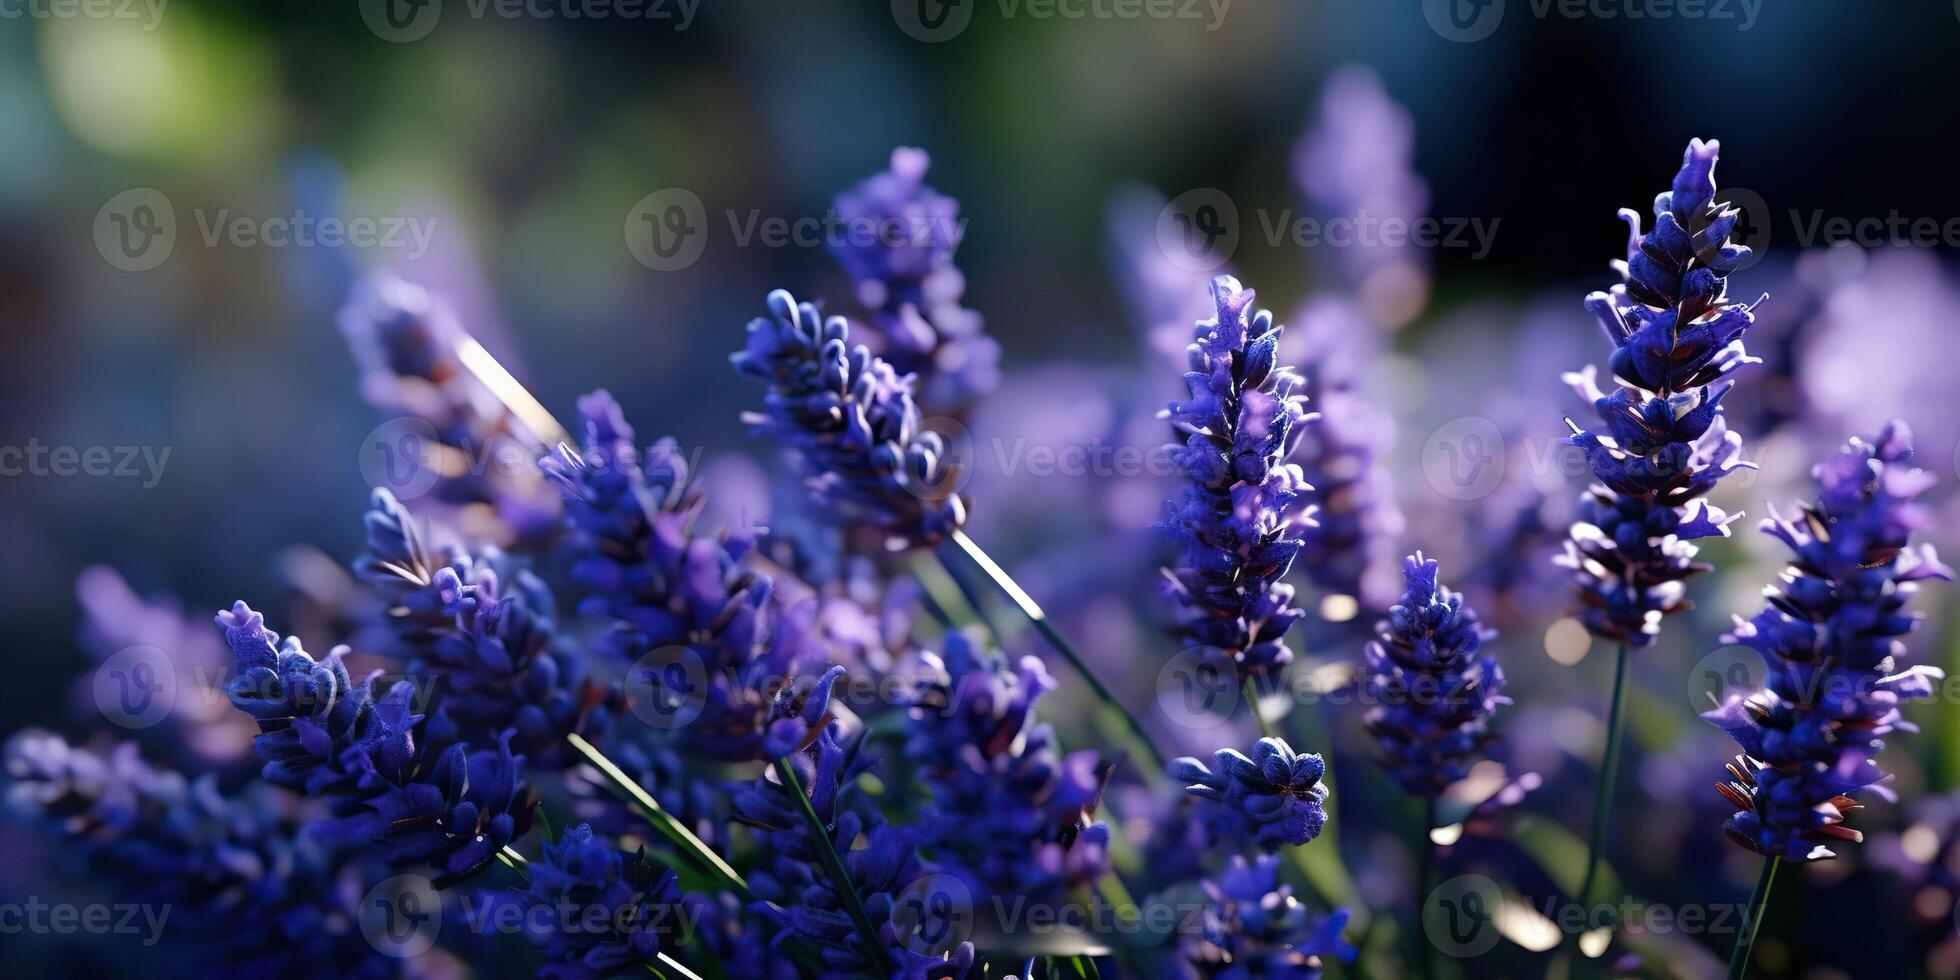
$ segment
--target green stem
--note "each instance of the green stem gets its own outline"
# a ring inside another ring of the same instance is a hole
[[[651,963],[645,964],[647,970],[655,976],[666,978],[670,972],[683,980],[703,980],[703,978],[664,952],[656,953],[656,958],[663,970]]]
[[[1260,697],[1256,680],[1252,675],[1248,674],[1242,681],[1242,691],[1248,708],[1262,736],[1266,738],[1279,738],[1270,721],[1264,717],[1259,704]]]
[[[1085,679],[1099,699],[1118,714],[1139,746],[1144,749],[1155,773],[1164,772],[1167,762],[1166,758],[1134,715],[1109,691],[1072,646],[1050,622],[1041,608],[1003,569],[962,530],[955,530],[950,538],[1023,613],[1051,647],[1065,659]]]
[[[1422,927],[1421,917],[1431,888],[1434,869],[1435,847],[1430,834],[1436,823],[1437,800],[1430,796],[1425,802],[1423,821],[1419,834],[1418,847],[1420,855],[1419,888],[1412,936],[1419,946],[1423,970],[1422,975],[1429,980],[1436,980],[1434,957],[1434,944],[1428,940]]]
[[[1765,859],[1763,869],[1751,895],[1745,914],[1745,929],[1737,938],[1730,961],[1728,973],[1729,980],[1741,980],[1746,975],[1753,950],[1768,903],[1768,899],[1775,875],[1781,862],[1779,857],[1771,856]]]
[[[613,762],[579,734],[567,733],[567,742],[590,764],[600,771],[624,800],[641,812],[643,818],[731,888],[748,898],[749,889],[745,879],[727,862],[690,830],[662,808],[646,790],[630,778]]]
[[[1582,911],[1590,922],[1590,898],[1606,843],[1612,799],[1617,781],[1618,758],[1624,718],[1625,689],[1629,655],[1628,643],[1618,645],[1607,735],[1595,797],[1595,806],[1585,874],[1577,896]]]
[[[880,975],[889,974],[889,967],[886,952],[841,858],[836,850],[829,831],[816,811],[788,759],[778,759],[774,766],[784,786],[798,802],[813,837],[817,842],[817,853],[839,896],[864,941],[866,958],[877,967]]]

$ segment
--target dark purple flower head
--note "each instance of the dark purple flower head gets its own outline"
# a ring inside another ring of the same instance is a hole
[[[291,637],[282,646],[257,613],[241,602],[216,617],[236,658],[237,673],[224,687],[233,704],[256,720],[262,733],[255,743],[267,780],[332,802],[335,818],[315,825],[314,831],[329,844],[385,843],[399,862],[428,862],[454,874],[476,869],[529,827],[531,793],[521,780],[522,757],[510,751],[511,730],[501,734],[494,749],[472,751],[463,743],[448,744],[455,728],[441,713],[427,725],[410,709],[415,685],[400,680],[381,698],[373,696],[371,679],[355,685],[340,661],[344,647],[318,663]],[[429,738],[418,746],[417,727]]]
[[[598,980],[651,965],[662,950],[679,950],[687,940],[676,873],[647,863],[643,854],[625,854],[596,836],[589,825],[579,823],[557,840],[543,843],[541,858],[528,864],[529,882],[516,898],[533,927],[533,939],[543,946],[547,960],[538,975],[562,980]]]
[[[376,489],[365,523],[368,551],[356,565],[357,572],[380,592],[387,605],[381,620],[394,641],[389,652],[405,660],[408,677],[440,688],[443,708],[465,738],[488,742],[507,729],[514,729],[517,749],[556,768],[571,759],[562,739],[569,733],[591,734],[603,731],[623,704],[616,684],[601,684],[584,676],[577,659],[559,649],[551,616],[554,600],[540,579],[521,567],[499,574],[505,557],[490,548],[479,559],[455,547],[438,554],[427,547],[417,521],[384,489]]]
[[[1762,529],[1787,544],[1795,555],[1779,582],[1767,591],[1769,604],[1751,620],[1739,620],[1728,641],[1749,645],[1764,657],[1767,687],[1752,697],[1731,699],[1702,717],[1733,735],[1745,752],[1729,769],[1734,780],[1719,788],[1738,809],[1724,828],[1736,843],[1761,853],[1802,861],[1833,857],[1832,841],[1860,841],[1863,835],[1841,823],[1865,788],[1892,799],[1876,759],[1888,732],[1913,729],[1900,715],[1901,702],[1931,696],[1943,672],[1931,666],[1907,666],[1903,639],[1921,618],[1903,609],[1922,580],[1953,578],[1928,545],[1912,550],[1908,539],[1927,519],[1914,497],[1932,483],[1930,475],[1910,466],[1912,439],[1902,423],[1894,421],[1872,442],[1857,440],[1812,470],[1819,498],[1792,521],[1773,513]]]
[[[973,944],[962,942],[946,950],[937,949],[900,910],[900,901],[933,872],[917,856],[907,833],[886,823],[874,807],[853,806],[856,777],[866,769],[857,756],[862,741],[840,742],[834,724],[787,760],[830,839],[884,947],[883,954],[895,977],[956,980],[972,966],[975,955]],[[749,877],[757,901],[751,910],[778,925],[777,943],[793,937],[819,949],[828,977],[863,976],[875,970],[842,897],[822,865],[821,846],[791,789],[771,771],[733,793],[737,820],[757,829],[768,864]]]
[[[839,522],[881,528],[893,549],[930,546],[960,528],[965,520],[964,506],[956,491],[959,467],[937,433],[924,428],[912,391],[913,380],[862,347],[848,348],[848,326],[842,317],[821,318],[816,308],[779,289],[768,296],[769,315],[750,321],[746,349],[731,356],[736,370],[768,384],[763,411],[743,415],[756,432],[769,434],[795,453],[810,492]]]
[[[1582,499],[1562,563],[1574,569],[1584,624],[1598,637],[1645,647],[1658,634],[1662,617],[1689,608],[1683,580],[1708,567],[1695,561],[1697,537],[1726,536],[1731,517],[1702,499],[1724,475],[1748,465],[1740,460],[1740,438],[1726,429],[1719,406],[1735,369],[1752,361],[1743,349],[1743,334],[1753,322],[1752,306],[1727,300],[1727,277],[1750,253],[1728,239],[1741,212],[1714,202],[1713,169],[1720,144],[1693,140],[1671,190],[1655,198],[1655,227],[1643,235],[1637,212],[1621,210],[1631,229],[1627,259],[1617,265],[1627,282],[1585,300],[1616,347],[1609,366],[1619,387],[1608,396],[1595,384],[1593,368],[1565,377],[1600,414],[1603,432],[1573,427],[1572,443],[1584,449],[1596,481]]]
[[[1343,909],[1323,918],[1315,917],[1293,897],[1291,886],[1280,883],[1280,859],[1267,855],[1250,862],[1236,855],[1221,876],[1203,883],[1213,906],[1207,910],[1202,933],[1185,938],[1178,953],[1184,977],[1224,980],[1255,980],[1260,977],[1311,980],[1320,976],[1325,956],[1351,962],[1358,952],[1341,937],[1349,916]]]
[[[14,812],[41,822],[64,838],[63,854],[80,858],[92,880],[113,884],[121,899],[165,905],[170,909],[162,952],[202,971],[242,977],[399,976],[400,962],[378,953],[353,923],[358,913],[342,879],[353,870],[300,836],[273,804],[273,793],[222,796],[211,774],[190,781],[177,772],[150,767],[138,757],[135,744],[121,743],[106,754],[78,748],[53,734],[29,730],[14,735],[6,745],[7,800]]]
[[[1227,275],[1212,281],[1216,316],[1198,324],[1185,379],[1191,400],[1172,404],[1166,413],[1186,439],[1173,456],[1188,482],[1182,500],[1168,505],[1159,529],[1182,545],[1177,566],[1166,572],[1172,591],[1184,606],[1177,633],[1232,660],[1241,676],[1264,676],[1292,660],[1283,636],[1304,614],[1292,605],[1293,589],[1282,581],[1302,545],[1300,533],[1313,522],[1302,496],[1309,489],[1300,468],[1288,461],[1304,424],[1312,420],[1297,389],[1299,379],[1276,361],[1280,332],[1269,311],[1253,311],[1254,294]]]
[[[983,332],[983,319],[977,312],[960,306],[966,283],[953,258],[966,230],[956,201],[937,192],[923,181],[931,160],[923,149],[901,147],[892,151],[890,168],[839,194],[832,204],[843,233],[830,242],[831,251],[855,281],[858,301],[871,312],[870,323],[882,341],[878,354],[899,373],[916,375],[920,402],[934,412],[955,412],[991,391],[999,383],[999,344]]]
[[[980,895],[1052,896],[1065,889],[1092,882],[1108,870],[1108,827],[1094,820],[1109,769],[1093,749],[1062,755],[1053,729],[1034,720],[1035,702],[1056,685],[1038,658],[1026,657],[1012,667],[1003,656],[977,647],[961,633],[949,632],[944,643],[945,681],[926,688],[910,715],[906,752],[927,778],[933,795],[916,822],[915,840]]]
[[[1200,812],[1214,841],[1253,838],[1264,851],[1273,852],[1286,845],[1302,845],[1316,838],[1325,824],[1324,802],[1329,790],[1322,782],[1326,768],[1320,754],[1298,754],[1282,739],[1269,737],[1258,740],[1251,759],[1231,747],[1216,751],[1211,769],[1192,757],[1177,758],[1168,766],[1171,777],[1190,784],[1186,791],[1200,799]]]
[[[378,275],[357,284],[339,315],[340,324],[362,370],[362,391],[369,404],[394,416],[399,423],[382,444],[362,450],[387,454],[382,463],[388,479],[417,484],[425,466],[436,470],[429,497],[451,507],[489,506],[506,527],[498,530],[476,518],[472,521],[487,531],[533,539],[557,526],[556,500],[534,470],[482,464],[511,447],[528,448],[537,445],[546,434],[531,431],[465,364],[460,354],[466,346],[482,351],[445,302],[424,288],[389,275]],[[453,468],[436,464],[444,454],[470,463]],[[399,469],[404,463],[412,469],[404,479]]]
[[[1438,563],[1417,552],[1404,560],[1405,593],[1378,628],[1378,639],[1367,647],[1368,697],[1367,727],[1384,749],[1383,763],[1406,793],[1432,799],[1466,775],[1478,752],[1491,738],[1487,724],[1498,705],[1509,702],[1501,696],[1505,678],[1500,667],[1482,645],[1495,635],[1482,627],[1461,596],[1438,582]]]

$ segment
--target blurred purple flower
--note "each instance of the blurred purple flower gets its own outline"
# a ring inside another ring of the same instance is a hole
[[[541,858],[527,864],[528,883],[515,897],[533,931],[532,938],[544,948],[547,961],[537,975],[558,980],[597,980],[652,965],[662,950],[679,951],[688,939],[680,906],[681,896],[675,872],[650,865],[642,854],[626,855],[595,835],[590,825],[580,824],[568,829],[557,841],[544,841]]]
[[[1293,897],[1291,886],[1279,883],[1279,859],[1263,855],[1251,863],[1236,855],[1227,869],[1215,879],[1203,882],[1211,901],[1201,934],[1185,937],[1179,946],[1177,967],[1181,977],[1214,980],[1254,980],[1258,978],[1287,978],[1311,980],[1320,976],[1325,957],[1352,962],[1358,951],[1340,937],[1349,916],[1344,909],[1318,919]]]
[[[958,203],[923,182],[931,161],[924,150],[903,146],[892,151],[890,167],[838,195],[832,205],[845,234],[831,243],[831,251],[855,281],[858,301],[871,312],[870,324],[882,342],[877,353],[900,374],[915,374],[919,404],[932,413],[958,413],[999,385],[999,343],[985,334],[981,315],[960,305],[967,284],[953,259],[966,231]]]

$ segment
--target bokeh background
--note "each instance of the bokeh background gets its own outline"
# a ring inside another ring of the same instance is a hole
[[[1356,479],[1374,501],[1372,584],[1406,551],[1425,547],[1492,609],[1515,698],[1500,759],[1545,781],[1490,842],[1465,841],[1456,868],[1492,867],[1523,895],[1571,870],[1584,829],[1610,658],[1562,625],[1563,583],[1548,561],[1578,479],[1557,442],[1580,403],[1558,377],[1607,353],[1580,296],[1608,284],[1625,239],[1615,208],[1646,210],[1692,136],[1723,141],[1719,180],[1744,207],[1762,261],[1732,279],[1741,295],[1770,294],[1730,416],[1762,470],[1718,489],[1717,502],[1756,518],[1806,495],[1806,467],[1846,437],[1903,414],[1919,433],[1944,547],[1952,541],[1960,396],[1952,338],[1960,202],[1951,175],[1960,20],[1951,4],[1742,3],[1569,5],[1400,3],[1196,3],[1188,16],[1045,15],[1046,6],[964,2],[940,41],[901,3],[670,2],[648,18],[580,17],[541,3],[514,17],[442,0],[399,31],[368,5],[176,1],[121,17],[9,16],[0,23],[0,390],[7,446],[142,447],[167,455],[158,477],[0,477],[0,614],[13,652],[0,696],[2,727],[88,731],[73,685],[91,667],[76,583],[86,568],[113,567],[141,594],[178,596],[193,622],[230,599],[333,588],[322,568],[355,555],[368,482],[359,463],[378,423],[335,316],[359,276],[384,269],[445,294],[469,329],[562,418],[580,392],[609,387],[639,426],[704,451],[731,517],[767,517],[775,460],[737,418],[758,397],[725,363],[768,289],[783,286],[849,312],[851,283],[822,244],[745,241],[743,223],[823,216],[836,192],[883,168],[896,145],[929,150],[931,184],[962,202],[965,299],[1000,345],[1002,383],[966,416],[975,530],[1141,702],[1175,645],[1160,632],[1152,581],[1167,547],[1149,531],[1163,488],[1147,474],[1038,473],[1008,465],[1016,447],[1154,446],[1165,434],[1151,412],[1180,393],[1175,364],[1211,264],[1240,274],[1303,338],[1295,356],[1325,358],[1357,427]],[[1752,530],[1708,550],[1722,571],[1696,583],[1701,607],[1638,661],[1613,860],[1628,891],[1659,904],[1737,902],[1756,862],[1721,839],[1715,783],[1731,746],[1691,714],[1736,663],[1719,639],[1731,614],[1752,614],[1781,556]],[[1960,698],[1914,709],[1926,731],[1893,747],[1901,805],[1877,804],[1854,818],[1872,837],[1855,855],[1787,879],[1757,957],[1766,976],[1960,976],[1948,858],[1960,771]],[[414,226],[429,238],[367,248],[205,241],[203,224],[303,214]],[[1465,228],[1464,243],[1398,248],[1273,240],[1270,223],[1359,210]],[[649,268],[626,244],[643,201],[679,188],[703,203],[700,257],[680,269]],[[167,258],[138,272],[102,245],[111,205],[137,188],[167,200],[177,227]],[[1320,613],[1303,663],[1333,669],[1355,657],[1378,599],[1301,584]],[[1729,938],[1667,930],[1633,943],[1652,975],[1717,975]],[[1372,901],[1406,904],[1407,857],[1361,832],[1342,847]],[[1178,255],[1159,230],[1222,200],[1236,239],[1228,250]],[[1933,621],[1913,641],[1924,661],[1960,667],[1946,588],[1921,598]],[[1532,975],[1548,967],[1523,929],[1471,975]],[[4,872],[24,889],[42,873],[32,838],[8,828]],[[35,940],[35,963],[101,968],[62,944]],[[1366,760],[1358,736],[1336,729],[1336,755]]]

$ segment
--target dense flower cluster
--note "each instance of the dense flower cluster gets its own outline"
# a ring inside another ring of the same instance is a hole
[[[522,780],[523,757],[514,755],[509,744],[514,733],[506,730],[492,749],[473,750],[455,739],[455,725],[440,711],[427,720],[411,711],[416,685],[400,680],[381,697],[374,696],[372,678],[356,684],[342,663],[344,647],[317,662],[293,636],[284,642],[264,625],[263,617],[241,601],[216,617],[235,656],[237,673],[224,687],[233,704],[256,720],[262,733],[255,743],[266,781],[326,799],[333,804],[334,818],[315,824],[312,831],[331,846],[382,843],[403,863],[429,862],[453,874],[478,869],[530,826],[532,793]]]
[[[950,873],[959,875],[976,894],[1041,896],[1093,881],[1108,871],[1109,828],[1094,820],[1108,769],[1094,749],[1061,755],[1053,728],[1034,720],[1035,702],[1057,686],[1038,658],[1024,657],[1014,666],[956,632],[947,634],[944,650],[946,681],[929,689],[912,712],[905,751],[931,785],[931,800],[918,817],[915,838]]]
[[[1200,814],[1213,841],[1251,839],[1268,853],[1287,845],[1303,845],[1318,836],[1326,822],[1324,803],[1329,791],[1322,781],[1327,769],[1320,754],[1298,754],[1282,739],[1269,737],[1258,740],[1251,758],[1230,747],[1215,752],[1212,768],[1192,757],[1179,758],[1170,764],[1171,777],[1190,784],[1187,792],[1199,798]]]
[[[694,533],[702,498],[691,489],[687,464],[670,440],[662,440],[642,455],[617,403],[603,389],[579,400],[587,441],[583,454],[565,445],[539,464],[561,485],[572,529],[573,574],[588,591],[587,611],[602,614],[614,624],[609,644],[619,658],[636,662],[635,669],[658,671],[651,696],[668,700],[639,709],[688,727],[688,746],[694,752],[729,759],[779,757],[805,741],[828,701],[828,653],[818,634],[814,602],[778,600],[771,580],[740,563],[753,542],[743,534],[711,536]],[[823,676],[821,697],[786,681],[811,673]],[[817,706],[817,714],[804,718],[808,706]]]
[[[1378,638],[1367,649],[1367,727],[1384,748],[1383,764],[1406,793],[1432,799],[1468,773],[1478,751],[1490,740],[1489,719],[1503,702],[1504,673],[1482,644],[1495,635],[1484,629],[1461,595],[1438,583],[1438,563],[1417,552],[1404,561],[1406,591],[1379,628]]]
[[[497,567],[502,556],[491,552],[480,560],[455,547],[436,554],[425,545],[414,519],[386,489],[376,489],[365,522],[369,551],[356,568],[386,599],[385,617],[412,679],[440,685],[442,707],[462,738],[488,740],[510,728],[515,749],[541,761],[562,760],[564,735],[605,731],[621,704],[617,687],[584,678],[578,662],[558,649],[550,614],[553,602],[542,581],[524,569],[512,570],[514,588],[504,586]]]
[[[835,725],[823,730],[809,746],[786,760],[845,867],[852,886],[882,944],[882,949],[867,950],[842,895],[825,871],[820,850],[826,844],[815,836],[794,791],[771,772],[735,794],[736,818],[760,831],[770,864],[750,879],[760,913],[779,926],[778,943],[793,937],[820,950],[829,977],[859,976],[877,971],[914,980],[955,980],[966,975],[976,958],[973,945],[964,941],[943,950],[934,941],[933,924],[900,914],[900,903],[909,890],[932,888],[931,870],[920,861],[904,831],[885,822],[874,809],[852,807],[856,775],[863,771],[859,757],[860,739],[840,743]]]
[[[567,830],[560,840],[543,842],[541,858],[525,867],[529,879],[517,902],[530,914],[526,920],[548,924],[535,938],[544,946],[548,962],[539,975],[566,980],[597,980],[651,964],[663,949],[679,949],[687,939],[676,873],[647,863],[643,854],[626,855],[594,835],[591,826],[582,823]]]
[[[1206,911],[1202,931],[1185,939],[1180,946],[1181,977],[1227,980],[1278,977],[1312,980],[1320,976],[1325,957],[1351,961],[1358,951],[1340,937],[1349,915],[1344,909],[1317,919],[1292,895],[1291,886],[1279,883],[1281,862],[1273,856],[1262,856],[1251,862],[1236,855],[1221,876],[1203,883],[1213,906]]]
[[[934,413],[958,411],[999,385],[999,343],[984,333],[982,316],[960,305],[967,283],[952,258],[966,231],[956,200],[938,193],[923,181],[931,160],[924,150],[903,146],[893,151],[888,169],[837,195],[832,207],[844,232],[830,243],[831,251],[855,281],[858,301],[871,312],[870,322],[883,342],[878,354],[898,372],[916,376],[920,403]]]
[[[122,743],[104,754],[76,747],[50,733],[28,730],[17,734],[6,743],[7,798],[11,808],[62,834],[93,880],[115,883],[120,898],[153,904],[161,913],[152,942],[164,941],[159,953],[182,958],[187,966],[239,977],[385,977],[399,974],[399,962],[377,953],[354,925],[353,897],[339,885],[356,872],[296,833],[265,792],[233,798],[220,795],[214,775],[194,779],[144,764],[132,743]]]
[[[1167,572],[1171,589],[1185,607],[1178,634],[1230,658],[1240,676],[1265,676],[1291,661],[1284,635],[1304,614],[1292,605],[1294,590],[1282,581],[1302,546],[1300,535],[1312,518],[1301,497],[1309,488],[1299,467],[1287,461],[1298,442],[1301,427],[1312,419],[1295,387],[1299,379],[1276,361],[1281,330],[1267,310],[1252,311],[1254,293],[1225,275],[1212,281],[1215,316],[1198,324],[1185,380],[1191,401],[1173,404],[1166,413],[1185,438],[1174,459],[1188,482],[1181,500],[1170,505],[1159,528],[1182,546],[1176,569]]]
[[[1920,618],[1903,610],[1921,580],[1953,577],[1928,545],[1912,550],[1908,539],[1927,519],[1914,497],[1931,484],[1931,476],[1909,465],[1912,439],[1902,423],[1893,422],[1871,442],[1856,440],[1812,471],[1819,497],[1792,521],[1773,514],[1762,528],[1794,551],[1792,563],[1768,594],[1768,605],[1749,621],[1739,620],[1729,641],[1749,645],[1763,656],[1768,672],[1766,690],[1750,698],[1735,697],[1703,716],[1735,737],[1744,750],[1721,792],[1739,809],[1724,826],[1735,842],[1764,854],[1803,861],[1833,857],[1831,842],[1863,840],[1860,832],[1843,825],[1844,812],[1859,805],[1855,794],[1867,788],[1891,798],[1876,760],[1887,733],[1912,727],[1900,716],[1901,702],[1930,696],[1943,672],[1931,666],[1907,667],[1903,640]]]
[[[1689,608],[1683,579],[1708,567],[1696,561],[1695,539],[1726,534],[1730,518],[1703,498],[1722,477],[1742,466],[1740,437],[1727,431],[1719,404],[1733,384],[1729,374],[1748,362],[1742,336],[1754,320],[1751,306],[1726,299],[1727,276],[1751,254],[1749,248],[1729,241],[1741,212],[1714,200],[1718,142],[1693,140],[1671,187],[1654,200],[1655,227],[1643,235],[1636,211],[1620,211],[1631,230],[1626,261],[1618,264],[1626,283],[1588,296],[1586,303],[1615,345],[1609,368],[1619,387],[1609,396],[1599,390],[1591,367],[1566,379],[1594,406],[1605,426],[1604,434],[1575,426],[1571,441],[1585,451],[1596,481],[1581,501],[1563,562],[1574,570],[1585,626],[1601,638],[1645,647],[1658,634],[1662,617]]]
[[[764,411],[743,416],[758,432],[772,435],[795,453],[807,485],[829,514],[847,523],[882,529],[892,549],[933,544],[960,528],[965,520],[964,504],[956,492],[960,469],[938,434],[924,427],[912,393],[913,380],[862,347],[848,348],[849,328],[843,317],[822,318],[813,304],[799,303],[787,291],[777,290],[768,295],[769,315],[750,321],[745,349],[731,357],[736,370],[768,384]]]

